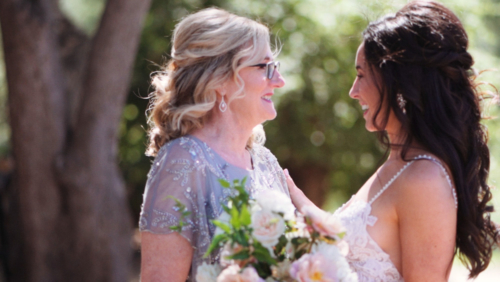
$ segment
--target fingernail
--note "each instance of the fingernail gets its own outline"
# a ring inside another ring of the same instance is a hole
[[[289,174],[288,169],[284,169],[284,171],[285,175],[289,176]]]

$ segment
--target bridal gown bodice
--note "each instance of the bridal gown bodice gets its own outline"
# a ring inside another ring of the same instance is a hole
[[[450,179],[444,167],[439,161],[432,157],[424,155],[416,158],[409,162],[387,183],[383,187],[369,202],[360,201],[351,199],[333,214],[340,220],[346,231],[344,239],[349,246],[349,252],[346,258],[352,268],[358,275],[359,282],[386,282],[405,281],[402,277],[388,255],[382,249],[371,237],[367,230],[367,226],[374,226],[377,221],[377,217],[371,215],[371,205],[399,176],[402,172],[416,160],[423,159],[429,160],[439,165],[444,172],[448,182],[452,189],[453,196],[456,204],[457,200],[455,192]]]

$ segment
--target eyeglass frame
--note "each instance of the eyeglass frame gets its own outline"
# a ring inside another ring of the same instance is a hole
[[[280,71],[279,70],[280,66],[280,62],[278,61],[271,61],[267,63],[255,64],[257,65],[251,65],[251,67],[259,67],[261,68],[266,67],[266,77],[270,80],[272,79],[276,70]],[[271,67],[271,66],[273,66],[272,70]]]

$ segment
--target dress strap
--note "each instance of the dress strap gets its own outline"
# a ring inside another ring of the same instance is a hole
[[[412,160],[412,161],[424,159],[430,160],[431,161],[438,165],[442,170],[444,173],[447,181],[449,185],[452,190],[452,194],[454,199],[456,209],[457,207],[458,209],[458,201],[456,193],[456,190],[452,183],[448,173],[446,169],[442,163],[437,159],[431,156],[427,155],[420,155],[416,157]]]
[[[412,164],[415,160],[412,160],[408,162],[394,175],[383,187],[368,203],[370,205],[388,188],[401,174],[408,166]]]

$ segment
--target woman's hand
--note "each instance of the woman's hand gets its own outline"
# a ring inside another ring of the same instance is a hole
[[[306,206],[311,206],[317,209],[319,209],[313,202],[308,199],[302,191],[296,186],[287,169],[284,169],[284,173],[286,178],[287,183],[291,198],[293,203],[300,212],[302,212],[302,209]]]

